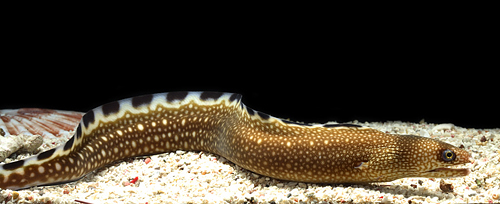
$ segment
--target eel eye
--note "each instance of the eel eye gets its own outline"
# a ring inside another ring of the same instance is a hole
[[[448,162],[451,161],[455,160],[456,156],[456,155],[453,151],[446,149],[448,150],[444,150],[442,154],[442,158],[443,160]]]

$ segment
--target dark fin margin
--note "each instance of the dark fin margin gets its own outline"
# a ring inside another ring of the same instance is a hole
[[[337,127],[362,127],[362,126],[354,124],[349,124],[342,123],[338,124],[326,124],[322,126],[325,127],[330,128]]]
[[[24,160],[19,160],[14,162],[8,163],[3,165],[3,169],[8,170],[14,170],[19,168],[23,166],[24,164]]]
[[[305,126],[312,126],[312,125],[304,123],[295,122],[283,119],[280,120],[285,123],[290,124]]]

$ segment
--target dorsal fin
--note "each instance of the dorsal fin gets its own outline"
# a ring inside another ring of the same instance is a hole
[[[341,123],[339,124],[324,124],[323,127],[331,128],[338,127],[362,127],[362,126],[354,124],[351,124]]]
[[[135,112],[148,111],[148,108],[153,109],[153,106],[160,105],[165,106],[165,105],[174,107],[194,101],[205,103],[212,103],[220,100],[224,100],[228,103],[232,103],[236,100],[236,104],[240,103],[241,95],[236,93],[216,92],[207,92],[209,91],[199,92],[195,91],[191,92],[182,91],[180,92],[169,92],[153,94],[148,94],[124,99],[107,103],[88,111],[83,117],[76,131],[75,136],[70,139],[64,146],[64,150],[68,150],[73,147],[81,144],[85,137],[89,133],[95,128],[100,121],[106,121],[113,120],[120,117],[128,111],[133,113]]]

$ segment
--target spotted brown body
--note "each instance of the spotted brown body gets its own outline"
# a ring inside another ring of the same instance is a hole
[[[32,157],[6,164],[0,165],[0,189],[15,189],[73,181],[107,164],[124,158],[161,153],[178,150],[197,150],[206,151],[220,155],[240,166],[256,173],[279,179],[303,182],[328,183],[360,183],[389,181],[406,177],[433,177],[438,178],[464,176],[471,172],[467,169],[455,169],[446,167],[469,162],[470,155],[465,151],[454,146],[437,140],[416,136],[387,134],[371,128],[348,124],[307,125],[288,121],[256,111],[244,105],[239,94],[214,92],[169,92],[135,97],[105,104],[86,113],[81,120],[74,136],[65,144]]]

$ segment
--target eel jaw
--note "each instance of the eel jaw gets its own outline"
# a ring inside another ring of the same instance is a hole
[[[439,173],[450,174],[454,175],[451,177],[466,176],[470,174],[470,169],[466,168],[448,168],[444,167],[446,168],[439,168],[428,171],[425,172],[428,173]]]
[[[439,178],[440,178],[461,177],[469,175],[471,172],[469,168],[456,168],[442,167],[440,168],[436,168],[428,171],[422,172],[420,173],[426,177]],[[469,163],[474,163],[474,159],[470,156],[465,160]],[[462,165],[466,163],[464,161],[463,163],[452,165],[450,166]]]
[[[460,177],[469,175],[471,173],[470,169],[466,168],[448,168],[444,167],[446,168],[437,168],[429,171],[423,172],[421,173],[425,175],[425,177],[441,178],[454,177]]]

